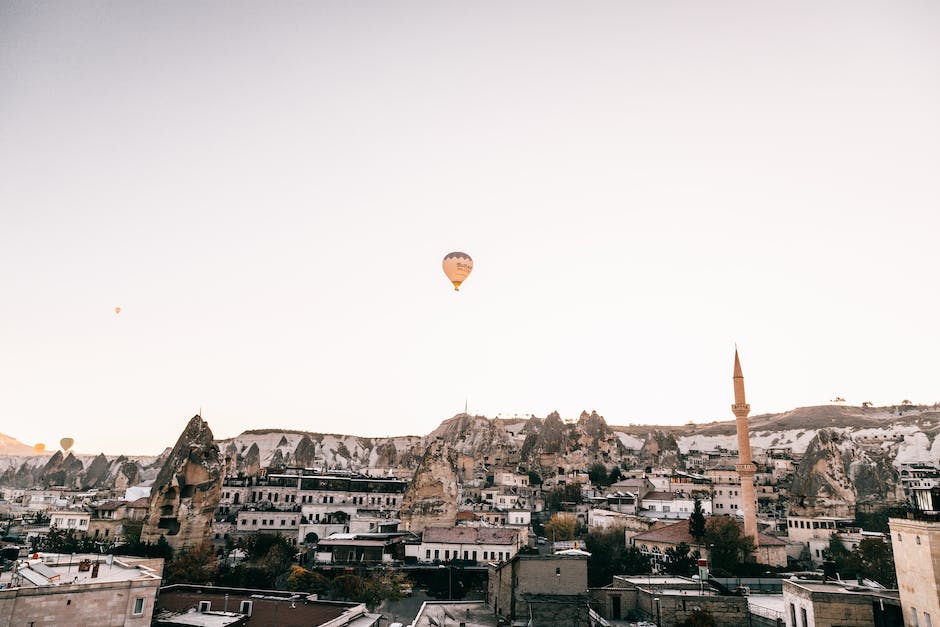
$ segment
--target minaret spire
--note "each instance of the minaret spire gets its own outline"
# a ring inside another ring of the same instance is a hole
[[[753,538],[756,547],[758,543],[756,512],[756,496],[753,481],[756,468],[752,461],[747,417],[750,411],[750,406],[746,401],[743,373],[737,349],[735,346],[734,368],[733,373],[734,401],[732,410],[736,418],[736,427],[738,443],[739,459],[736,468],[741,481],[742,508],[744,515],[744,534]]]

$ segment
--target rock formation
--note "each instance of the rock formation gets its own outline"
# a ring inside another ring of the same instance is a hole
[[[457,454],[443,439],[437,439],[428,447],[403,497],[400,515],[404,529],[420,532],[429,527],[449,527],[455,524],[459,497],[457,469],[455,461]]]
[[[147,542],[157,542],[162,535],[175,550],[199,545],[209,538],[214,514],[220,500],[224,466],[223,457],[206,422],[196,415],[189,422],[162,467],[153,485],[148,516],[142,529],[141,540]]]
[[[819,431],[810,443],[803,458],[794,475],[790,493],[794,509],[805,514],[823,514],[841,516],[853,516],[857,505],[863,508],[877,506],[896,505],[903,501],[903,493],[899,491],[897,473],[888,460],[872,457],[872,452],[860,448],[843,433],[828,429]]]

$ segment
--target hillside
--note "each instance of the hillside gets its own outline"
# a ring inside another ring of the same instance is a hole
[[[737,449],[734,420],[678,426],[641,425],[611,426],[597,412],[584,412],[574,421],[553,413],[543,418],[494,419],[460,414],[445,420],[429,434],[379,438],[276,429],[254,429],[218,442],[229,474],[253,474],[263,467],[288,465],[356,470],[410,477],[434,442],[443,443],[462,467],[503,465],[547,475],[585,469],[595,462],[632,468],[650,465],[681,466],[680,453]],[[787,412],[751,417],[751,444],[756,451],[773,447],[786,448],[813,461],[800,466],[794,487],[796,496],[809,506],[815,503],[852,507],[857,502],[890,499],[897,495],[897,464],[940,460],[940,411],[933,407],[862,407],[832,406],[801,407]],[[150,478],[160,459],[93,456],[35,456],[30,447],[20,444],[30,454],[0,456],[0,484],[25,486],[63,484],[84,487],[135,484]]]

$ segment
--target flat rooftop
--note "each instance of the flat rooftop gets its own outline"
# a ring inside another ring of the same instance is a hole
[[[69,555],[40,553],[37,559],[19,559],[15,573],[13,570],[0,573],[0,583],[10,588],[41,587],[62,585],[119,582],[135,580],[151,580],[160,581],[162,575],[149,566],[153,564],[154,560],[126,557],[116,557],[93,554],[83,554]],[[86,560],[91,564],[91,568],[81,571],[80,564]],[[94,566],[97,562],[98,566],[97,577],[93,577]]]
[[[496,614],[490,606],[481,601],[475,602],[424,602],[412,623],[412,627],[436,627],[442,625],[456,625],[464,623],[469,627],[496,627],[498,623]]]

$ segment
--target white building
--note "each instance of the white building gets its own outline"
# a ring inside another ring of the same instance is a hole
[[[60,530],[73,530],[82,534],[87,533],[91,516],[90,512],[82,510],[54,510],[49,513],[50,519],[50,529],[54,527]]]
[[[464,560],[474,562],[497,562],[511,559],[521,547],[527,544],[528,532],[527,528],[498,528],[462,526],[446,528],[428,528],[423,532],[421,544],[406,546],[406,556],[413,557],[420,562],[444,562],[454,560]]]
[[[642,499],[638,514],[649,518],[664,519],[686,519],[690,517],[694,509],[694,498],[686,494],[675,492],[651,492]],[[701,498],[700,501],[703,512],[706,516],[712,514],[712,501],[708,498]]]

